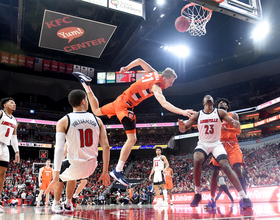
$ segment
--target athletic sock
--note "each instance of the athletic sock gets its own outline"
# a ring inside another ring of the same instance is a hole
[[[163,190],[164,201],[167,201],[167,190],[165,190],[167,189]]]
[[[54,205],[58,205],[59,203],[59,201],[54,200]]]
[[[66,205],[69,207],[71,205],[72,201],[71,200],[73,199],[68,199],[67,197],[66,201]]]
[[[244,190],[243,190],[239,192],[240,199],[247,198],[249,197],[245,194]]]
[[[74,200],[77,196],[78,196],[75,192],[73,195]]]
[[[245,193],[246,194],[247,194],[246,191],[246,181],[244,177],[239,177],[239,180]]]
[[[123,169],[125,162],[120,160],[119,159],[117,166],[116,167],[116,171],[119,172],[123,171]]]
[[[200,186],[195,186],[195,194],[200,194]]]

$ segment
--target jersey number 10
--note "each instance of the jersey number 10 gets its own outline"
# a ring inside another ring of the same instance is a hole
[[[85,129],[87,130],[79,129],[80,136],[80,140],[81,144],[80,145],[82,149],[84,146],[89,147],[91,147],[93,143],[93,133],[91,129]]]

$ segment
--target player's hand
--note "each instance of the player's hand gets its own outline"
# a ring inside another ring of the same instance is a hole
[[[39,186],[40,188],[42,184],[42,183],[40,181]]]
[[[151,181],[151,176],[149,176],[149,181]]]
[[[108,172],[106,173],[102,173],[98,181],[99,182],[102,180],[104,186],[108,186],[110,183],[110,178]]]
[[[167,173],[166,172],[166,169],[163,169],[163,174]]]
[[[180,119],[178,119],[178,123],[179,127],[184,127],[185,125],[184,121]]]
[[[20,161],[20,159],[19,152],[16,152],[15,155],[15,160],[12,161],[15,163],[19,163]]]
[[[58,188],[60,183],[59,184],[59,180],[55,179],[53,179],[46,190],[45,190],[44,194],[48,194],[51,190],[56,189]]]
[[[233,127],[238,128],[240,127],[240,123],[238,121],[234,120],[232,122]]]
[[[195,114],[197,112],[191,109],[187,109],[183,111],[183,115],[188,117],[191,118],[191,116]]]
[[[123,73],[128,71],[128,68],[126,67],[121,67],[120,71],[118,72]]]
[[[224,126],[222,126],[222,130],[225,131],[228,129]]]

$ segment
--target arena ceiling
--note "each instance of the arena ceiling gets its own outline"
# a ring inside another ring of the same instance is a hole
[[[270,33],[265,40],[256,43],[251,37],[256,24],[249,23],[215,12],[207,26],[207,35],[200,37],[193,37],[186,33],[179,33],[174,26],[175,21],[186,2],[182,0],[166,0],[164,5],[158,6],[156,0],[145,0],[146,20],[139,17],[90,4],[77,0],[0,0],[0,50],[15,53],[23,53],[27,55],[93,67],[98,70],[111,70],[116,71],[122,66],[139,57],[145,60],[158,70],[162,70],[169,66],[175,69],[183,82],[201,78],[280,57],[279,33],[280,29],[280,1],[262,0],[264,20],[269,21],[271,28]],[[116,30],[100,58],[94,58],[46,49],[38,47],[44,9],[46,9],[118,26]],[[190,55],[185,58],[180,58],[168,50],[164,50],[162,46],[175,46],[184,45],[190,49]],[[22,5],[22,17],[18,15],[21,9],[18,5]]]

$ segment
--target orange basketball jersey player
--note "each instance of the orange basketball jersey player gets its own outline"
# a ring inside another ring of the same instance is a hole
[[[52,179],[52,175],[53,171],[51,167],[50,168],[51,161],[48,159],[46,162],[46,166],[40,168],[38,180],[40,188],[40,192],[38,196],[37,205],[37,207],[41,207],[40,206],[41,197],[43,193],[48,187]],[[45,206],[48,207],[49,197],[49,192],[46,196]]]
[[[172,191],[173,187],[172,179],[174,176],[173,177],[173,172],[172,168],[168,167],[170,168],[166,169],[165,174],[165,184],[166,190],[168,190],[170,198],[170,204],[173,205],[172,195]]]

